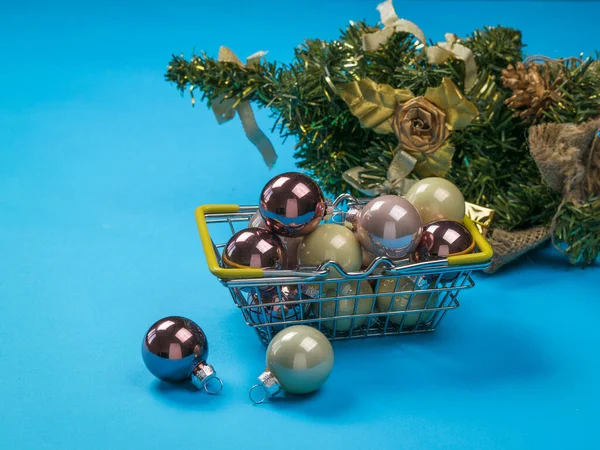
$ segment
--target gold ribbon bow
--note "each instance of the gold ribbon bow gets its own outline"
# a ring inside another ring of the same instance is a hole
[[[465,65],[465,91],[469,91],[474,85],[476,81],[477,68],[474,56],[471,50],[463,45],[458,43],[458,38],[456,34],[450,33],[445,34],[446,42],[437,42],[436,46],[431,46],[427,48],[427,56],[429,64],[444,64],[452,57],[462,60]]]
[[[342,176],[345,181],[360,192],[370,197],[374,197],[387,194],[395,194],[404,195],[408,190],[416,181],[415,180],[405,178],[412,172],[417,160],[400,149],[396,149],[394,156],[387,171],[386,180],[376,176],[361,176],[367,169],[361,166],[355,167],[344,172]]]
[[[434,46],[427,46],[424,32],[414,23],[405,19],[400,19],[397,15],[393,6],[393,0],[387,0],[377,6],[380,15],[380,19],[383,25],[383,29],[374,32],[364,34],[362,38],[363,46],[363,51],[376,51],[390,39],[394,33],[402,32],[406,32],[411,34],[420,41],[426,54],[430,64],[444,64],[452,57],[462,60],[465,64],[465,91],[469,91],[476,82],[477,68],[474,56],[470,49],[458,43],[458,38],[455,34],[449,33],[445,34],[446,42],[439,42]]]
[[[380,46],[385,44],[391,37],[394,33],[403,32],[409,33],[416,37],[423,45],[426,45],[426,40],[423,31],[414,23],[405,19],[400,19],[397,15],[393,6],[392,0],[387,0],[376,6],[380,14],[380,18],[384,28],[372,33],[367,33],[362,36],[363,50],[368,51],[376,51]]]
[[[258,126],[256,122],[250,102],[246,100],[241,100],[234,98],[226,98],[223,96],[219,96],[212,101],[211,107],[218,123],[222,124],[231,120],[235,117],[236,111],[239,116],[245,133],[248,139],[254,144],[261,154],[265,162],[270,169],[278,158],[271,142]],[[252,67],[256,67],[267,52],[263,51],[256,52],[248,57],[245,64],[227,47],[221,46],[219,50],[218,61],[234,63],[241,68]]]
[[[416,174],[422,177],[435,176],[444,176],[451,166],[454,149],[448,138],[452,131],[464,129],[478,114],[476,107],[466,98],[449,78],[444,78],[439,86],[427,88],[424,96],[414,97],[410,91],[392,88],[388,85],[376,83],[369,78],[337,85],[338,94],[347,104],[350,110],[359,120],[364,127],[369,128],[380,134],[395,133],[399,140],[399,147],[416,161],[413,165]]]

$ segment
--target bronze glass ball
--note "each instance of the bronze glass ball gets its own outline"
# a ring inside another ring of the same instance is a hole
[[[439,220],[427,224],[424,228],[423,235],[415,253],[415,259],[422,261],[441,258],[469,253],[473,251],[475,247],[475,243],[471,234],[461,223],[450,220]]]
[[[223,251],[222,258],[225,265],[234,268],[284,269],[286,266],[287,254],[283,243],[280,238],[271,231],[259,228],[248,228],[238,232],[230,238]]]
[[[324,196],[320,188],[314,180],[300,173],[294,172],[288,172],[279,175],[270,180],[265,186],[260,196],[259,210],[268,228],[279,235],[287,237],[295,237],[304,236],[312,232],[318,225],[326,213],[326,205]]]
[[[355,221],[356,235],[362,246],[367,252],[375,256],[386,256],[393,259],[399,259],[411,253],[419,242],[422,230],[422,223],[419,214],[413,205],[404,198],[394,195],[386,195],[375,198],[363,207]]]
[[[186,318],[175,316],[171,316],[162,319],[153,324],[145,334],[142,345],[142,356],[147,369],[156,377],[167,382],[178,382],[189,380],[193,370],[208,357],[208,343],[205,335],[201,328],[194,322]]]

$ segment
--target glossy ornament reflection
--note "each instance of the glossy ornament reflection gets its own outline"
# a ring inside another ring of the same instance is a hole
[[[275,336],[267,348],[266,359],[267,369],[259,377],[259,383],[250,389],[250,399],[255,403],[261,403],[268,398],[278,394],[282,389],[288,392],[296,394],[304,394],[312,392],[320,388],[330,375],[334,360],[333,348],[328,340],[321,332],[314,328],[302,325],[296,325],[284,329]]]
[[[437,220],[445,219],[457,221],[462,221],[465,214],[465,201],[463,196],[459,189],[452,183],[445,179],[437,177],[429,177],[421,180],[414,184],[406,193],[405,198],[415,206],[419,213],[424,224]]]
[[[258,211],[249,219],[248,224],[248,228],[257,228],[268,229],[264,220],[261,215],[259,211]]]
[[[324,196],[320,188],[314,180],[300,173],[294,172],[288,172],[279,175],[270,180],[265,186],[260,196],[259,210],[268,228],[279,235],[287,237],[295,237],[304,236],[310,233],[315,229],[326,214],[326,205]]]
[[[324,300],[328,298],[337,299],[328,301],[316,302],[312,304],[312,310],[314,315],[319,318],[325,318],[337,316],[351,316],[372,313],[374,306],[374,297],[352,298],[351,296],[359,294],[362,295],[373,294],[373,289],[367,280],[362,280],[359,287],[359,281],[350,281],[340,283],[339,292],[336,283],[329,283],[324,286],[334,286],[328,288],[324,294]],[[360,317],[331,320],[321,322],[323,327],[336,332],[346,332],[352,329],[359,328],[367,323],[368,317]]]
[[[279,236],[285,247],[287,255],[287,263],[286,265],[287,269],[296,269],[298,266],[297,255],[298,249],[302,241],[302,237],[293,238],[291,237],[287,238],[282,236]],[[248,226],[249,227],[268,229],[266,224],[259,211],[258,211],[249,219]]]
[[[285,269],[287,258],[287,254],[284,245],[279,237],[270,231],[259,228],[248,228],[238,232],[231,237],[224,248],[222,256],[223,263],[228,267],[241,268]]]
[[[202,329],[194,322],[186,318],[177,316],[170,316],[159,320],[153,324],[145,334],[142,344],[142,358],[149,371],[156,377],[164,381],[175,383],[190,380],[196,388],[203,389],[210,394],[215,394],[221,391],[222,385],[221,380],[217,378],[214,368],[206,362],[208,355],[208,341]],[[210,388],[209,383],[213,380],[219,385],[215,388]]]
[[[475,249],[475,243],[473,238],[469,231],[460,223],[449,220],[439,220],[426,225],[423,232],[422,238],[412,258],[417,262],[426,261],[470,253]]]
[[[399,280],[392,278],[382,279],[379,283],[377,293],[378,293],[377,304],[380,312],[410,311],[436,307],[439,295],[437,292],[432,293],[415,291],[415,281],[408,277],[404,277]],[[417,312],[413,313],[389,315],[389,321],[395,324],[402,325],[402,329],[409,329],[414,327],[419,323],[425,323],[432,319],[433,312]],[[380,295],[386,293],[394,294],[392,295]]]
[[[386,195],[375,198],[363,207],[354,221],[356,236],[365,250],[375,256],[386,256],[393,259],[399,259],[411,253],[419,242],[422,229],[422,223],[419,214],[412,204],[405,199],[395,195]]]
[[[366,251],[365,249],[361,247],[362,255],[362,267],[360,267],[364,269],[367,268],[374,261],[375,257],[375,256]]]
[[[362,262],[362,253],[360,244],[355,235],[348,229],[342,225],[332,224],[322,224],[316,228],[314,232],[304,238],[301,243],[297,251],[298,257],[298,263],[302,266],[318,266],[323,263],[330,260],[335,261],[341,268],[347,272],[354,272],[360,269]]]
[[[298,289],[298,285],[286,285],[283,286],[260,289],[258,295],[256,292],[249,294],[248,301],[248,305],[254,307],[248,308],[248,313],[253,323],[269,323],[304,319],[309,307],[309,303],[294,303],[294,302],[312,299],[306,292],[299,293]]]

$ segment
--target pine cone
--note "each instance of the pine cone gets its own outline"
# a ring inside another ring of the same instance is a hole
[[[513,91],[513,95],[504,101],[510,109],[515,111],[514,116],[522,118],[525,123],[534,123],[542,114],[544,109],[548,108],[553,103],[559,101],[561,93],[556,90],[563,80],[560,69],[551,73],[551,67],[547,64],[530,63],[526,65],[519,61],[514,68],[512,64],[502,71],[502,80],[505,88],[509,88]]]

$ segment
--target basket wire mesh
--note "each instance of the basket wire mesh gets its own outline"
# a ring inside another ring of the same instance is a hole
[[[254,278],[218,278],[229,290],[235,304],[240,309],[247,324],[253,328],[263,344],[267,345],[278,331],[288,326],[301,324],[316,327],[330,340],[335,340],[430,332],[434,331],[447,312],[459,306],[458,295],[462,290],[472,288],[475,284],[471,276],[473,270],[481,270],[489,265],[489,260],[472,264],[450,265],[446,259],[416,263],[407,259],[395,260],[379,256],[361,272],[347,273],[333,261],[328,261],[317,267],[304,267],[294,270],[264,271],[263,276]],[[248,222],[257,210],[257,206],[239,206],[236,212],[214,212],[204,215],[212,252],[220,265],[222,250],[232,235],[248,226]],[[360,202],[347,195],[339,197],[333,204],[329,221],[335,223],[344,223],[346,205]]]

